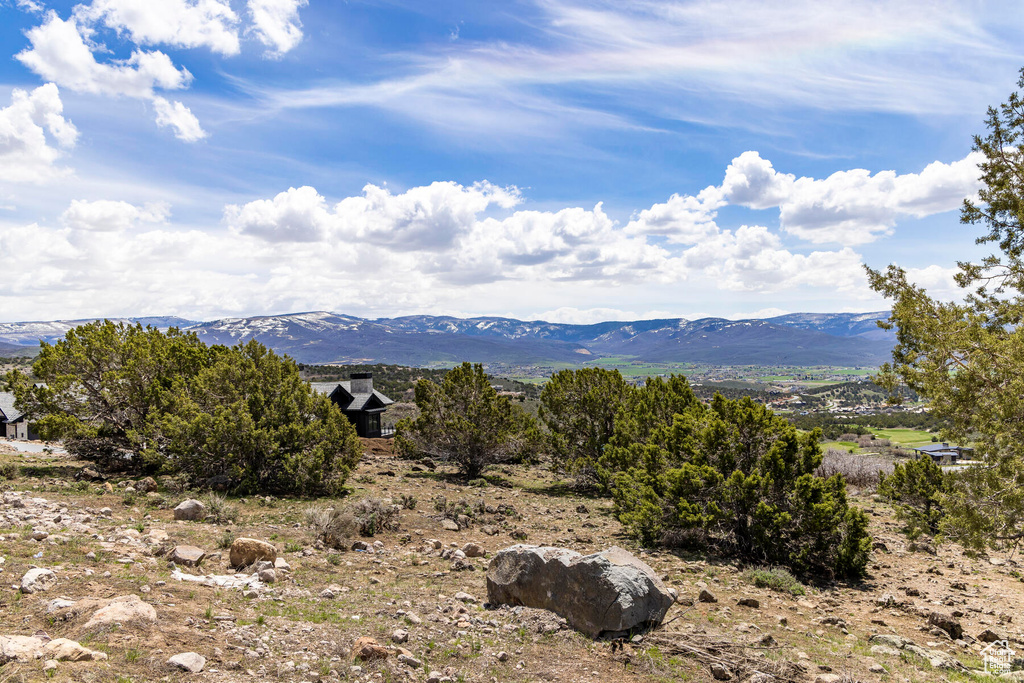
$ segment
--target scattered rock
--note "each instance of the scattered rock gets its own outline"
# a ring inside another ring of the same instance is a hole
[[[711,666],[711,672],[714,679],[722,681],[728,681],[733,678],[732,673],[723,665],[719,663],[713,663]]]
[[[199,565],[206,556],[206,552],[196,546],[184,545],[179,545],[174,548],[169,558],[173,562],[182,566],[195,567]]]
[[[889,646],[883,645],[873,645],[870,649],[871,655],[881,656],[879,655],[890,656],[899,656],[900,652],[899,650]]]
[[[389,653],[386,648],[380,645],[377,641],[372,638],[364,636],[357,639],[353,647],[352,652],[353,656],[366,661],[387,658]]]
[[[198,673],[202,671],[206,663],[206,658],[196,652],[187,652],[174,655],[167,660],[166,664],[181,670],[192,673]]]
[[[837,674],[831,673],[824,673],[818,675],[815,679],[815,683],[842,683],[843,677]]]
[[[491,562],[487,574],[488,601],[493,605],[510,604],[550,610],[565,618],[571,626],[594,638],[604,633],[617,633],[659,625],[675,599],[650,567],[626,551],[616,547],[587,556],[562,548],[517,545],[500,551]]]
[[[146,477],[136,483],[135,486],[136,490],[146,493],[154,492],[157,491],[158,487],[156,480],[151,477]]]
[[[52,661],[101,661],[107,659],[107,655],[102,652],[91,650],[82,646],[78,642],[63,638],[51,640],[46,636],[0,636],[0,666],[10,662],[27,662],[40,658]]]
[[[259,580],[265,583],[271,584],[276,582],[277,578],[276,570],[272,568],[265,568],[258,571],[258,576]]]
[[[123,625],[131,623],[140,624],[148,624],[155,623],[157,619],[156,611],[154,607],[135,595],[126,595],[117,597],[105,602],[106,604],[98,609],[84,625],[83,630],[96,630],[117,625]]]
[[[58,638],[45,643],[41,649],[40,656],[45,659],[55,661],[68,661],[72,662],[89,661],[102,661],[107,659],[107,654],[102,652],[89,649],[77,642],[66,638]]]
[[[977,640],[986,643],[990,643],[1005,639],[995,632],[990,629],[987,629],[981,633],[977,636]]]
[[[419,669],[422,665],[422,661],[418,659],[411,655],[403,654],[398,654],[397,660],[401,663],[412,668]]]
[[[937,612],[932,612],[928,618],[928,623],[944,631],[954,640],[962,639],[963,631],[961,624],[955,619],[952,616]]]
[[[444,518],[441,523],[442,528],[449,531],[459,531],[460,529],[459,524],[453,520],[448,518]]]
[[[461,549],[466,557],[473,558],[484,557],[486,553],[484,549],[479,545],[475,543],[466,543]]]
[[[759,609],[760,605],[759,601],[755,598],[749,597],[743,597],[745,598],[740,598],[737,602],[738,605],[748,607],[755,609]]]
[[[718,603],[717,597],[705,588],[701,590],[698,596],[698,601],[705,603]]]
[[[206,506],[200,501],[193,499],[186,499],[177,505],[173,511],[175,520],[195,521],[204,519],[206,515]]]
[[[472,604],[476,604],[478,602],[477,598],[463,591],[455,592],[454,599],[464,603]]]
[[[409,632],[403,629],[397,629],[391,634],[391,639],[394,643],[398,644],[402,644],[408,642],[409,638]]]
[[[56,585],[56,575],[51,570],[43,568],[33,568],[27,571],[21,580],[20,589],[22,593],[29,594],[49,590]]]
[[[258,561],[263,560],[273,563],[277,558],[277,549],[271,544],[260,540],[243,537],[238,537],[232,543],[229,553],[229,564],[233,567],[242,567],[251,565]]]
[[[898,650],[913,642],[901,636],[890,634],[877,634],[870,637],[869,642],[872,643],[893,648]]]

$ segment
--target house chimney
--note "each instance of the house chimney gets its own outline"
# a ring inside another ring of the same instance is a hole
[[[369,394],[373,392],[373,388],[372,373],[352,373],[350,379],[351,394]]]

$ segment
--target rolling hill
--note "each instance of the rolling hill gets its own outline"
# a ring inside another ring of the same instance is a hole
[[[331,312],[311,312],[227,319],[198,323],[174,317],[124,319],[165,328],[172,325],[191,330],[207,343],[232,344],[253,338],[304,363],[390,363],[421,366],[459,363],[463,361],[528,365],[573,364],[604,356],[628,357],[639,361],[673,363],[691,362],[720,365],[876,365],[887,360],[894,342],[893,332],[879,329],[873,321],[887,317],[887,312],[848,314],[794,314],[768,319],[734,320],[707,318],[698,320],[668,319],[576,325],[493,317],[459,318],[440,316],[412,316],[372,320]],[[52,322],[0,323],[0,343],[25,346],[58,339],[70,328],[87,321],[56,321]]]

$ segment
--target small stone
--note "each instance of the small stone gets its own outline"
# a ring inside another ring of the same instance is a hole
[[[738,605],[747,607],[755,609],[759,609],[760,605],[759,601],[755,598],[749,597],[745,597],[739,599],[737,603]]]
[[[465,603],[470,604],[475,604],[478,602],[477,598],[463,591],[459,591],[453,596],[455,600]]]
[[[384,659],[388,657],[389,651],[372,638],[364,636],[357,639],[353,647],[352,652],[353,656],[366,661],[380,659]]]
[[[508,653],[504,651],[500,651],[496,656],[497,660],[500,662],[504,662],[508,661],[509,657]]]
[[[465,556],[472,558],[484,557],[486,553],[484,549],[479,545],[475,543],[466,543],[461,549]]]
[[[712,675],[716,680],[725,681],[731,680],[733,676],[727,668],[721,664],[717,663],[713,663],[711,666],[711,671]]]
[[[197,653],[193,652],[187,652],[174,655],[167,660],[168,665],[190,673],[198,673],[202,671],[206,663],[206,659]]]
[[[698,596],[698,600],[703,603],[718,603],[717,597],[705,588],[701,590]]]
[[[887,673],[885,667],[877,663],[874,663],[870,665],[869,669],[872,673],[881,674]]]
[[[413,656],[403,653],[398,655],[397,660],[401,663],[412,668],[419,669],[422,665],[422,661],[418,659]]]
[[[258,577],[260,581],[268,584],[276,582],[277,578],[275,569],[269,568],[259,570]]]
[[[51,570],[43,568],[31,568],[22,578],[20,587],[21,593],[30,594],[42,591],[47,591],[56,585],[56,575]]]
[[[43,670],[45,674],[50,674],[50,672],[55,672],[58,667],[58,661],[51,659],[49,659],[44,662],[43,666]]]
[[[981,633],[977,636],[977,640],[986,643],[990,643],[1005,639],[998,634],[990,629],[987,629]]]
[[[815,683],[842,683],[843,677],[837,674],[831,673],[824,673],[818,675],[815,679]]]
[[[459,524],[449,518],[443,519],[441,524],[443,529],[450,531],[459,531],[460,529]]]
[[[252,565],[261,560],[265,560],[273,563],[277,558],[277,549],[271,544],[260,540],[243,537],[238,537],[232,543],[229,553],[229,562],[232,567],[242,567]]]
[[[399,644],[406,643],[409,639],[409,634],[407,630],[401,629],[396,629],[391,635],[391,639],[394,643]]]
[[[186,545],[179,545],[174,548],[169,558],[170,561],[183,566],[192,567],[198,566],[206,556],[206,552],[196,546]]]
[[[31,535],[32,540],[39,541],[45,540],[49,535],[47,531],[41,530],[34,530]]]

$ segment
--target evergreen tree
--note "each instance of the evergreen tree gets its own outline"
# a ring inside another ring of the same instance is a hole
[[[519,461],[534,454],[539,438],[535,423],[522,408],[512,403],[493,388],[481,364],[471,364],[466,362],[447,373],[439,385],[424,379],[418,381],[415,388],[415,400],[421,414],[415,419],[406,419],[398,423],[398,448],[407,455],[427,455],[456,465],[462,474],[475,479],[488,467],[501,463]]]
[[[566,369],[554,374],[544,387],[541,396],[540,417],[549,429],[548,440],[553,467],[557,471],[575,475],[579,483],[589,485],[597,482],[597,464],[614,432],[616,415],[630,394],[635,390],[627,384],[618,371],[595,368],[585,368],[574,370]]]
[[[757,562],[786,565],[799,572],[831,576],[856,576],[863,572],[870,549],[866,515],[848,504],[842,475],[824,479],[813,475],[822,458],[817,431],[802,436],[784,419],[746,397],[734,402],[715,395],[709,407],[695,401],[684,379],[675,377],[666,382],[652,381],[617,418],[616,431],[601,461],[605,477],[610,477],[617,517],[641,543],[707,547],[739,554]]]
[[[918,459],[896,465],[892,474],[887,476],[880,474],[878,493],[891,501],[896,508],[898,517],[907,524],[907,533],[912,539],[924,533],[934,535],[938,533],[943,515],[942,495],[946,493],[947,481],[942,469],[925,453]]]
[[[945,421],[944,439],[964,442],[976,440],[975,452],[987,462],[984,467],[969,468],[957,476],[942,499],[945,515],[939,526],[946,536],[974,549],[1018,544],[1024,537],[1024,365],[1024,149],[1024,100],[1015,92],[1000,107],[988,109],[987,134],[974,137],[974,151],[981,152],[980,177],[982,185],[977,201],[965,200],[960,222],[970,225],[982,224],[988,231],[976,240],[978,244],[995,244],[999,250],[976,263],[960,262],[956,280],[965,293],[963,303],[937,301],[908,280],[904,270],[891,265],[884,272],[868,269],[872,288],[894,301],[888,327],[896,327],[897,341],[892,362],[884,366],[878,380],[889,387],[905,384],[930,399],[932,411]],[[1024,89],[1024,68],[1018,86]]]
[[[103,321],[75,328],[54,345],[44,344],[32,371],[42,382],[33,384],[21,373],[13,372],[6,381],[15,391],[18,405],[35,419],[44,438],[62,439],[69,452],[107,468],[135,472],[182,474],[193,485],[203,485],[210,477],[223,476],[240,492],[311,495],[337,494],[361,454],[355,429],[327,397],[315,393],[301,378],[293,360],[282,358],[255,341],[229,348],[204,345],[195,334],[160,330]]]

